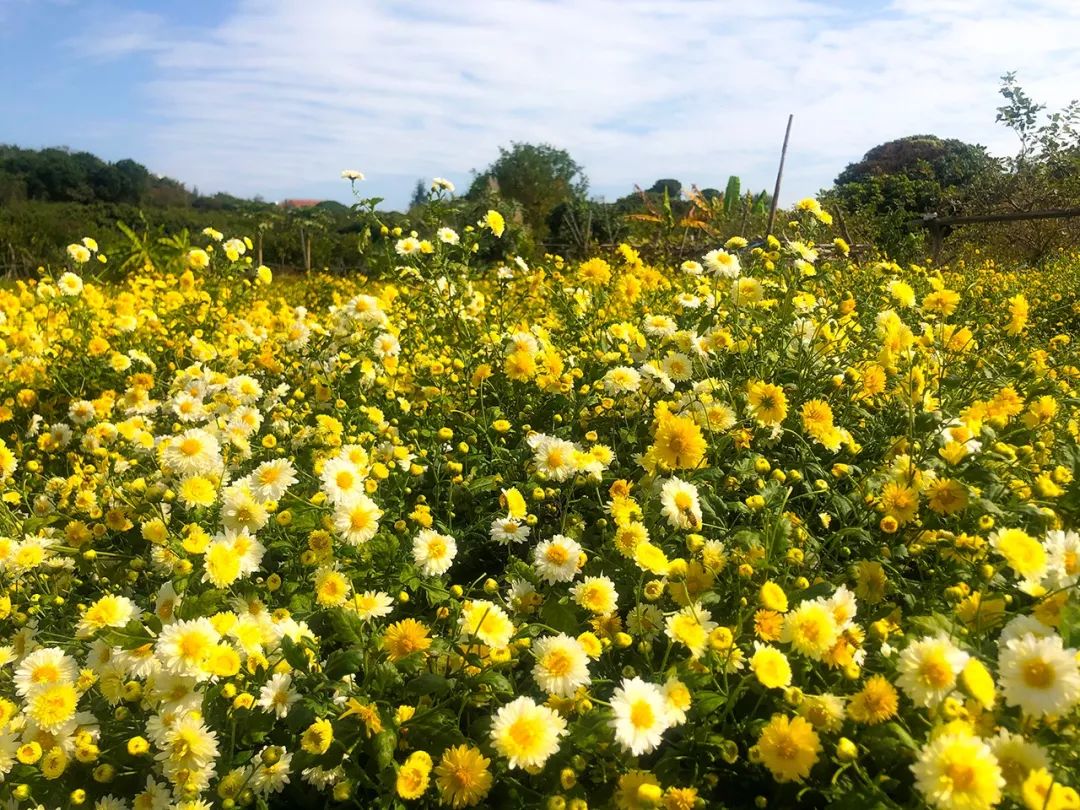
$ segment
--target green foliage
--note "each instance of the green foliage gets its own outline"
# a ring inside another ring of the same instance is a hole
[[[153,177],[143,165],[129,159],[109,163],[88,152],[74,152],[61,148],[37,150],[22,149],[12,146],[0,145],[0,202],[12,204],[24,201],[136,204],[154,202],[159,192],[166,198],[180,190],[187,203],[191,195],[174,179]]]
[[[629,228],[625,218],[617,213],[612,205],[592,200],[574,199],[561,203],[554,208],[548,220],[549,241],[552,249],[567,257],[581,258],[594,253],[597,245],[610,245],[626,240]]]
[[[966,190],[969,208],[980,213],[1006,212],[1011,213],[1080,207],[1080,102],[1074,101],[1058,111],[1047,113],[1045,105],[1035,102],[1020,88],[1014,73],[1006,73],[999,91],[1006,102],[997,109],[996,120],[1010,129],[1020,142],[1017,153],[1000,161],[1001,171],[981,177]],[[954,242],[978,245],[1003,260],[1042,266],[1080,241],[1080,218],[1021,221],[972,226],[957,234]]]
[[[724,203],[724,212],[729,215],[733,213],[740,198],[740,180],[736,175],[731,175],[728,180],[723,197]]]
[[[658,194],[662,194],[666,191],[671,198],[676,198],[680,196],[682,192],[682,182],[676,179],[659,179],[646,191],[649,193]]]
[[[530,227],[538,240],[546,237],[548,219],[554,207],[566,201],[585,198],[588,188],[588,181],[581,166],[564,150],[545,144],[534,144],[514,142],[509,149],[500,148],[498,158],[485,170],[476,176],[467,195],[472,201],[495,197],[516,202],[520,206],[522,221]]]
[[[951,215],[962,211],[963,189],[980,176],[996,171],[995,163],[983,147],[952,139],[941,139],[931,135],[915,135],[887,142],[868,151],[861,161],[849,165],[838,177],[828,197],[830,202],[841,207],[858,240],[873,242],[886,254],[897,260],[914,260],[921,257],[923,250],[923,232],[914,222],[925,214]]]

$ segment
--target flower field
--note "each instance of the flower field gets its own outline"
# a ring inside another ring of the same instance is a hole
[[[1075,260],[1027,272],[978,263],[939,269],[853,261],[814,201],[804,201],[780,235],[754,247],[738,237],[681,266],[652,266],[630,245],[583,262],[478,258],[498,250],[505,223],[495,211],[470,228],[384,234],[392,277],[275,277],[252,260],[250,242],[208,231],[177,267],[147,265],[122,281],[94,280],[104,262],[92,238],[69,248],[70,266],[0,290],[0,793],[15,807],[169,808],[300,807],[696,807],[1080,807],[1080,605],[1080,398],[1080,293]]]

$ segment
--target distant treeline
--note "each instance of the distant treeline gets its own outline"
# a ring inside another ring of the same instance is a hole
[[[318,267],[345,267],[356,258],[356,233],[349,233],[350,208],[332,200],[309,208],[290,210],[260,199],[246,199],[223,193],[204,195],[175,179],[152,174],[145,166],[129,158],[110,163],[90,153],[58,148],[36,150],[0,145],[0,274],[27,274],[40,265],[63,262],[65,246],[87,235],[97,238],[108,251],[135,252],[132,235],[149,243],[186,231],[193,236],[208,226],[231,235],[247,235],[260,243],[263,262],[279,267],[304,266],[308,260]],[[126,234],[118,222],[131,230]]]
[[[93,204],[97,203],[160,207],[191,207],[213,210],[233,208],[260,202],[244,200],[227,194],[204,196],[175,179],[153,174],[143,165],[131,159],[125,159],[110,163],[88,152],[74,152],[65,148],[25,149],[8,145],[0,145],[0,204],[11,205],[29,201],[42,202]]]
[[[360,250],[387,238],[370,225],[361,225],[351,208],[331,200],[306,207],[291,207],[221,193],[206,197],[175,179],[155,175],[136,161],[127,159],[109,163],[90,153],[57,148],[35,150],[0,145],[0,275],[31,275],[38,267],[64,263],[66,245],[92,235],[117,262],[109,261],[113,273],[138,263],[140,256],[153,256],[156,244],[206,240],[198,234],[208,226],[231,236],[249,236],[256,246],[251,257],[276,269],[368,270]],[[572,258],[624,241],[644,245],[665,245],[665,255],[651,258],[672,259],[712,247],[717,237],[760,230],[769,201],[767,193],[742,194],[738,177],[729,178],[724,190],[684,188],[678,179],[662,179],[612,202],[590,199],[584,170],[564,151],[546,144],[513,143],[459,194],[436,195],[429,181],[419,180],[407,213],[379,210],[379,220],[388,226],[423,229],[436,219],[463,228],[474,222],[490,207],[503,211],[509,224],[508,236],[499,243],[504,256],[557,252]]]

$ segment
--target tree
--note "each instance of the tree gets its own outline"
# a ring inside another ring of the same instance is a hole
[[[412,211],[421,207],[428,201],[428,188],[423,179],[418,179],[412,193],[409,204],[408,210]]]
[[[113,164],[113,168],[117,175],[120,189],[118,202],[131,204],[138,204],[142,202],[150,187],[150,175],[146,167],[130,159],[123,159]]]
[[[682,190],[682,184],[679,180],[673,179],[658,179],[646,192],[662,195],[666,189],[670,199],[678,198],[681,194]]]
[[[996,164],[983,147],[952,139],[941,139],[932,135],[914,135],[887,142],[868,151],[862,160],[849,165],[837,178],[833,187],[825,196],[827,203],[837,204],[843,209],[845,217],[860,236],[870,241],[896,260],[915,260],[922,251],[923,230],[914,224],[923,214],[958,214],[963,208],[964,190],[980,176],[997,170]]]
[[[588,188],[588,181],[581,166],[564,150],[545,144],[534,144],[514,142],[509,149],[500,148],[498,158],[484,171],[476,175],[467,195],[470,200],[478,200],[492,194],[517,202],[521,207],[523,219],[539,240],[547,235],[547,219],[554,208],[561,202],[585,198]]]
[[[1080,206],[1080,103],[1074,100],[1059,111],[1047,112],[1046,106],[1033,100],[1018,84],[1015,73],[1002,75],[999,91],[1005,103],[997,109],[996,121],[1003,124],[1016,135],[1019,145],[1017,153],[999,161],[1000,171],[980,177],[967,191],[966,199],[970,208],[977,213],[1020,213]],[[990,248],[996,255],[1037,265],[1080,241],[1080,218],[1029,220],[971,226],[963,229],[963,238]]]
[[[865,181],[871,178],[897,174],[919,179],[932,179],[943,188],[961,186],[992,162],[983,146],[969,144],[956,139],[941,139],[932,135],[913,135],[887,142],[869,150],[861,161],[851,164],[837,177],[835,185],[839,187]]]

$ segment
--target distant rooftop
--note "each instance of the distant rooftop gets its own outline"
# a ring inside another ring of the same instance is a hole
[[[308,208],[313,207],[321,203],[323,200],[315,199],[286,199],[279,203],[280,207],[287,208]]]

